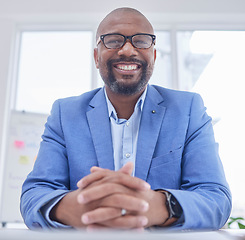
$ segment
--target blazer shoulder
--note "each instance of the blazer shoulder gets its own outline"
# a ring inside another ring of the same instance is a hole
[[[177,102],[186,101],[192,101],[195,96],[200,96],[198,93],[185,91],[177,90],[170,89],[162,87],[155,85],[151,85],[162,97],[165,100],[163,101],[172,102],[179,101]]]
[[[82,94],[78,96],[75,96],[64,98],[59,99],[55,101],[56,103],[57,101],[60,106],[60,108],[70,110],[68,109],[73,109],[73,111],[77,108],[86,110],[87,108],[88,107],[90,102],[98,92],[102,90],[102,88],[98,88],[93,90]]]

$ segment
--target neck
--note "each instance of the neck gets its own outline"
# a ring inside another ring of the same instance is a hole
[[[131,96],[127,96],[118,94],[113,92],[106,86],[105,85],[106,92],[108,97],[110,101],[114,107],[117,113],[118,118],[129,119],[131,115],[132,115],[134,111],[135,105],[140,97],[144,91],[146,87],[141,91]]]

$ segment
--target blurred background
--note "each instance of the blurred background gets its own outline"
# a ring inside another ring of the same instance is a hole
[[[243,187],[245,180],[245,153],[243,147],[245,143],[245,96],[244,92],[245,84],[245,0],[126,0],[122,1],[114,0],[6,0],[0,0],[0,181],[0,223],[22,222],[19,212],[19,203],[20,187],[26,175],[32,167],[38,150],[40,138],[46,118],[55,99],[81,94],[92,89],[102,86],[102,81],[93,61],[93,49],[95,45],[95,34],[97,26],[104,16],[112,10],[119,7],[133,7],[143,12],[153,25],[157,36],[157,57],[154,74],[150,83],[173,89],[198,92],[203,97],[208,114],[212,117],[216,140],[219,144],[219,151],[233,196],[232,217],[245,217],[245,193]]]

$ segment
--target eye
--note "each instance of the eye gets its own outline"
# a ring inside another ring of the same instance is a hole
[[[138,40],[134,40],[134,43],[138,45],[138,44],[143,45],[147,45],[148,43],[147,42],[143,40],[137,39]]]
[[[124,38],[122,36],[118,35],[108,35],[104,37],[104,43],[107,47],[114,48],[120,46],[124,43]]]
[[[116,44],[122,42],[120,39],[115,39],[117,38],[114,39],[110,39],[106,41],[106,44]]]
[[[150,36],[146,35],[137,35],[133,37],[133,43],[136,47],[141,48],[149,48],[151,46],[152,42],[152,38]]]

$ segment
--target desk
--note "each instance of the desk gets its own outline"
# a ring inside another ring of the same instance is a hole
[[[66,231],[62,230],[58,231],[42,231],[42,232],[26,230],[10,229],[0,229],[0,240],[245,240],[245,230],[234,231],[230,230],[208,231],[207,232],[201,231],[189,231],[169,232],[163,231],[149,232],[139,233],[131,231],[115,231],[111,232],[107,231],[100,231],[92,233],[88,233],[83,231]]]

